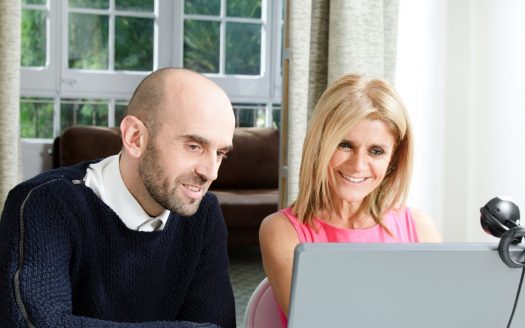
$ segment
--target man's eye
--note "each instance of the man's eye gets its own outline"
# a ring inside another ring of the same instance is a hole
[[[223,151],[218,151],[217,154],[218,159],[226,159],[227,157],[227,153]]]
[[[188,144],[187,146],[190,150],[195,151],[200,149],[200,146],[195,144]]]

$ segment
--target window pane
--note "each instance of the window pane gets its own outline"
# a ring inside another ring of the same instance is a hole
[[[93,100],[92,101],[86,100],[74,100],[71,99],[67,100],[62,100],[60,111],[61,129],[61,133],[67,128],[76,125],[85,125],[108,126],[108,104],[104,102]]]
[[[260,104],[233,104],[236,119],[236,123],[238,127],[265,127],[265,106]]]
[[[116,3],[116,9],[119,10],[140,11],[149,12],[153,12],[154,8],[154,1],[152,0],[117,0]]]
[[[154,34],[153,36],[154,23],[153,19],[146,18],[126,17],[116,17],[115,46],[115,70],[122,70],[149,71],[153,70],[153,60]]]
[[[108,9],[109,7],[109,0],[69,0],[69,7],[78,8],[83,8],[102,9]]]
[[[53,100],[45,98],[22,98],[20,101],[20,130],[22,138],[46,138],[50,139],[53,138]]]
[[[260,75],[261,45],[261,24],[235,23],[227,23],[226,30],[226,74],[256,75]]]
[[[274,103],[272,111],[272,126],[273,128],[277,128],[279,129],[281,125],[281,109],[280,105],[275,105]]]
[[[206,15],[210,15],[219,16],[220,14],[220,0],[185,0],[184,3],[184,14]]]
[[[47,0],[23,0],[22,3],[23,4],[46,4],[47,2]]]
[[[227,16],[232,17],[240,17],[257,18],[261,18],[261,0],[227,0]]]
[[[108,16],[84,14],[69,14],[69,68],[94,69],[108,69]]]
[[[36,10],[22,9],[21,44],[21,65],[28,67],[41,67],[46,65],[46,11]]]
[[[191,20],[185,20],[184,25],[184,67],[203,73],[219,73],[220,40],[219,38],[220,28],[220,23],[218,22]]]
[[[120,126],[120,124],[122,120],[126,115],[128,103],[124,101],[117,101],[115,104],[115,116],[114,123],[115,121],[115,126]]]

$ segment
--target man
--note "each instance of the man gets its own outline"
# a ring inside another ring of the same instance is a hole
[[[123,144],[121,153],[98,162],[85,162],[73,166],[45,172],[15,187],[8,196],[0,223],[0,322],[3,327],[235,327],[235,313],[232,289],[227,270],[226,229],[217,199],[207,191],[212,181],[216,179],[221,160],[231,148],[235,122],[233,111],[227,96],[217,85],[203,76],[185,69],[166,68],[154,72],[144,79],[135,92],[128,106],[128,114],[120,125]]]

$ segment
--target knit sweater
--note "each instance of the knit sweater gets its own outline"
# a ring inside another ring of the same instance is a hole
[[[128,229],[116,214],[87,187],[82,183],[89,161],[74,166],[48,171],[15,187],[8,195],[0,222],[0,327],[217,327],[235,327],[235,309],[232,289],[228,274],[228,261],[226,249],[226,228],[216,197],[209,193],[205,195],[195,215],[186,217],[171,213],[164,230],[152,232],[141,232]]]

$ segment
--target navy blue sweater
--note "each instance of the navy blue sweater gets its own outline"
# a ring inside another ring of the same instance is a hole
[[[48,171],[15,187],[8,195],[0,222],[0,327],[217,327],[235,327],[235,309],[232,289],[228,274],[228,261],[226,249],[226,228],[216,197],[209,193],[204,197],[196,214],[190,217],[183,217],[171,213],[163,231],[143,232],[129,230],[114,212],[81,182],[90,163],[86,162],[71,167]]]

